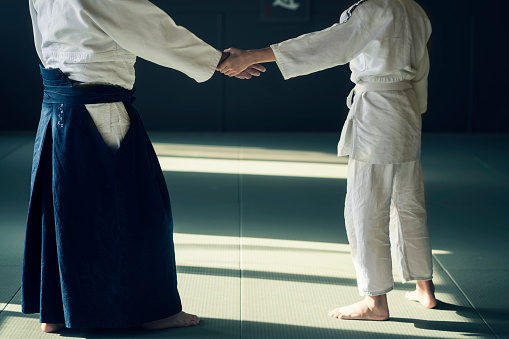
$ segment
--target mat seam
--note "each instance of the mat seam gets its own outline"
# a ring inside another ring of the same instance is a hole
[[[23,147],[31,141],[29,141],[28,140],[23,142],[22,143],[13,149],[2,156],[0,156],[0,161],[4,160],[6,158]]]
[[[238,186],[238,192],[239,214],[239,286],[240,290],[239,307],[239,338],[242,338],[243,330],[242,300],[243,294],[243,287],[242,283],[243,279],[243,269],[242,265],[243,261],[242,250],[242,235],[243,237],[242,228],[243,230],[242,223],[243,210],[242,201],[243,188],[242,165],[242,142],[240,136],[237,145],[238,143],[238,159],[239,163]]]
[[[21,290],[21,287],[19,287],[12,297],[11,297],[5,305],[0,311],[0,316],[7,307],[12,301],[15,297]]]
[[[493,329],[487,322],[482,315],[477,309],[457,282],[452,276],[450,273],[443,265],[435,256],[436,255],[432,255],[436,262],[452,281],[470,305],[476,312],[479,316],[480,318],[490,331],[491,331],[495,338],[500,339],[500,338]]]
[[[507,179],[509,178],[509,176],[508,175],[492,165],[485,161],[483,159],[476,155],[471,153],[469,153],[469,157],[470,156],[473,158],[480,164],[487,169],[488,169]]]

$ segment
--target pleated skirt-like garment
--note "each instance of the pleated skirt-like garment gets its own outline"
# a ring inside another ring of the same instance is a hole
[[[40,121],[35,142],[32,170],[31,193],[27,222],[22,284],[22,309],[24,313],[40,313],[40,321],[47,323],[65,323],[68,328],[116,328],[133,327],[177,314],[182,308],[177,286],[172,217],[168,190],[156,155],[138,114],[132,105],[132,92],[116,86],[100,85],[82,85],[69,80],[59,69],[41,69],[45,89]],[[86,109],[85,104],[124,102],[131,124],[118,150],[114,151],[107,146]]]

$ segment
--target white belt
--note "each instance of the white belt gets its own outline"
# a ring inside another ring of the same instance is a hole
[[[351,108],[353,100],[354,93],[359,94],[364,92],[375,91],[402,91],[413,88],[410,81],[402,81],[400,82],[387,83],[375,82],[369,82],[358,84],[353,88],[347,98],[347,104],[348,108]]]

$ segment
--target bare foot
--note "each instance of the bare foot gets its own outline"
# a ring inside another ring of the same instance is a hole
[[[417,301],[421,303],[424,307],[429,308],[433,308],[437,305],[437,301],[434,294],[435,290],[434,284],[431,279],[426,281],[417,281],[416,286],[416,290],[411,292],[406,292],[406,298],[412,301]]]
[[[195,315],[189,314],[182,311],[181,312],[170,317],[143,324],[142,327],[147,330],[158,330],[177,327],[185,327],[198,325],[200,319]]]
[[[370,320],[374,320],[381,321],[389,319],[389,312],[386,295],[370,296],[359,302],[345,307],[338,308],[329,311],[329,315],[334,318],[343,319]]]
[[[47,333],[52,333],[57,332],[65,328],[65,324],[46,323],[41,323],[41,330]]]

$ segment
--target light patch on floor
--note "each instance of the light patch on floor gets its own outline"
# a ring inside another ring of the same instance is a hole
[[[317,178],[346,179],[348,170],[348,166],[344,164],[311,163],[303,162],[275,161],[237,160],[220,159],[198,158],[172,157],[158,156],[159,162],[163,171],[180,172],[205,173],[234,174],[272,176],[283,176],[296,177]]]
[[[321,152],[261,148],[255,147],[197,145],[172,143],[154,143],[153,145],[163,171],[202,173],[237,174],[271,176],[280,176],[318,178],[346,179],[347,173],[347,158],[339,158],[332,154]]]
[[[273,149],[260,147],[238,146],[222,146],[203,144],[167,143],[156,142],[152,144],[158,156],[181,157],[195,157],[200,158],[202,157],[222,159],[265,160],[290,161],[304,161],[330,163],[342,163],[346,164],[348,161],[346,157],[339,158],[334,154],[322,152],[281,149]]]
[[[15,313],[21,313],[21,305],[13,303],[9,303],[4,309],[3,311]]]

